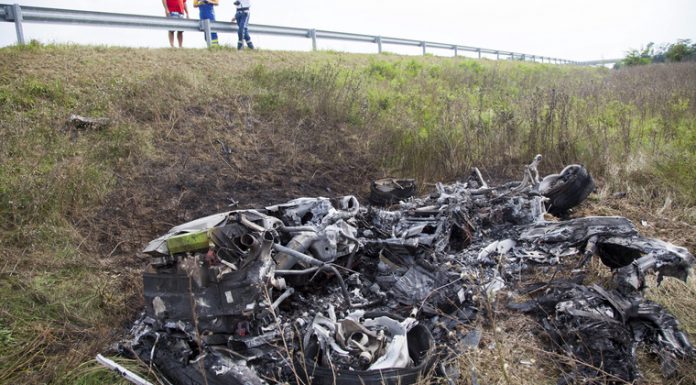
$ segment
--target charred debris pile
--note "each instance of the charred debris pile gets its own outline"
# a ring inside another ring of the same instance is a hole
[[[448,185],[438,184],[436,190],[424,198],[408,197],[413,191],[412,181],[385,180],[373,183],[372,201],[385,204],[399,200],[387,208],[361,205],[355,197],[298,199],[257,210],[238,210],[212,215],[175,227],[145,248],[152,262],[143,275],[146,310],[133,327],[131,339],[120,344],[120,352],[140,358],[174,384],[253,384],[278,383],[347,384],[412,384],[428,376],[455,383],[459,375],[450,352],[463,352],[466,345],[477,345],[480,333],[459,326],[485,315],[486,303],[504,298],[495,294],[503,290],[529,295],[529,302],[506,304],[509,308],[536,316],[553,349],[583,364],[569,368],[558,383],[604,383],[621,380],[630,382],[640,376],[635,357],[636,347],[645,343],[661,356],[665,376],[674,372],[676,359],[693,359],[695,351],[673,316],[640,295],[649,274],[685,279],[695,259],[686,249],[640,235],[631,221],[621,217],[589,217],[566,220],[553,219],[586,198],[595,185],[583,166],[573,165],[540,180],[536,167],[541,155],[525,168],[523,180],[494,187],[488,186],[476,168],[468,180]],[[614,271],[612,288],[582,285],[582,266],[595,256]],[[576,275],[576,279],[558,279],[552,273],[561,269]],[[546,281],[529,285],[529,277],[549,273]]]

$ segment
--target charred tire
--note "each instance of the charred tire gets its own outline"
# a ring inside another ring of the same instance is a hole
[[[423,379],[426,374],[431,368],[434,358],[434,348],[433,337],[427,328],[422,325],[415,325],[407,334],[409,355],[414,362],[414,366],[409,368],[396,368],[376,370],[350,370],[338,369],[334,370],[317,365],[319,350],[318,344],[315,337],[304,350],[304,362],[296,361],[296,372],[308,383],[316,385],[405,385],[414,384]]]
[[[558,174],[549,175],[543,179],[539,186],[539,192],[550,200],[546,204],[548,212],[554,215],[559,215],[576,206],[583,202],[595,188],[594,181],[586,168],[581,165],[569,165]]]
[[[374,205],[387,205],[392,204],[404,199],[414,196],[416,188],[415,180],[411,179],[402,179],[387,178],[376,180],[371,183],[370,190],[369,202]]]

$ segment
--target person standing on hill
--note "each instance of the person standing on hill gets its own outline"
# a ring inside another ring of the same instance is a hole
[[[166,17],[173,18],[177,18],[181,19],[185,17],[189,18],[188,10],[186,4],[186,0],[161,0],[165,10]],[[169,33],[169,39],[170,45],[173,49],[175,47],[174,42],[174,31],[172,29]],[[178,31],[178,46],[181,48],[183,45],[183,31]]]
[[[215,14],[214,7],[219,4],[219,0],[194,0],[194,7],[199,8],[199,16],[200,20],[206,20],[215,21]],[[219,46],[218,36],[217,32],[211,32],[211,40],[210,44],[215,46]]]
[[[250,13],[250,0],[238,0],[233,3],[237,8],[235,16],[236,17],[232,20],[234,23],[235,19],[238,26],[238,40],[237,49],[240,50],[242,49],[245,41],[249,49],[254,49],[254,46],[249,35],[248,30],[248,26]]]

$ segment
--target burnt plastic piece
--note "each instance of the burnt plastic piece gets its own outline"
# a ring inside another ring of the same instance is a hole
[[[645,276],[650,273],[658,274],[658,284],[664,276],[670,276],[686,281],[690,268],[694,263],[694,258],[687,249],[660,240],[647,238],[638,235],[636,228],[628,219],[621,217],[587,217],[567,221],[538,223],[525,227],[519,236],[519,240],[534,243],[538,248],[547,251],[557,248],[568,248],[572,246],[578,246],[585,249],[586,258],[597,252],[604,264],[616,270],[615,279],[621,290],[629,292],[643,289],[645,285]]]
[[[259,385],[263,383],[258,376],[247,367],[236,363],[221,353],[195,342],[193,329],[190,324],[178,323],[171,323],[163,325],[155,320],[144,318],[134,329],[138,329],[134,340],[127,346],[122,345],[120,348],[125,355],[129,356],[135,354],[139,359],[155,368],[167,378],[169,383],[176,385]]]
[[[539,186],[539,192],[544,196],[548,198],[547,207],[548,212],[555,215],[560,215],[583,202],[595,188],[594,182],[591,176],[585,167],[576,164],[565,167],[560,174],[553,174],[545,177],[541,182]]]
[[[245,234],[255,246],[250,247],[243,260],[237,259],[238,271],[228,271],[222,274],[223,264],[217,269],[208,268],[208,263],[198,257],[190,256],[183,258],[176,267],[150,269],[143,273],[144,295],[146,311],[151,317],[161,320],[180,320],[190,322],[194,320],[194,313],[200,329],[215,333],[234,333],[234,319],[251,315],[256,309],[256,305],[263,293],[263,289],[267,286],[267,273],[272,266],[271,251],[272,240],[266,239],[259,241],[254,236]],[[232,254],[225,254],[224,258]]]
[[[627,295],[615,290],[609,291],[597,286],[588,287],[566,282],[556,282],[540,297],[522,304],[510,305],[512,309],[536,315],[556,348],[583,364],[573,366],[573,370],[560,379],[560,384],[583,383],[598,384],[631,382],[639,377],[635,352],[638,344],[649,344],[662,358],[664,375],[673,375],[675,358],[694,358],[696,351],[679,327],[678,322],[658,304],[633,295]]]
[[[416,189],[416,184],[414,179],[402,179],[386,178],[373,181],[370,186],[371,190],[369,198],[370,203],[376,205],[387,205],[399,202],[401,200],[414,196]]]
[[[309,343],[304,349],[304,356],[297,360],[295,369],[303,380],[314,385],[405,385],[414,384],[421,380],[432,366],[434,357],[434,346],[432,336],[428,329],[422,325],[415,325],[407,334],[409,355],[415,366],[408,368],[397,368],[377,370],[347,370],[323,367],[316,364],[318,360],[319,348],[316,338],[312,338]]]
[[[593,236],[618,237],[629,237],[638,234],[635,226],[627,219],[623,217],[586,217],[566,221],[538,223],[525,227],[520,235],[519,240],[537,243],[559,243],[563,242],[572,245],[576,245],[586,242]]]
[[[611,245],[618,249],[627,250],[623,253],[630,253],[641,256],[615,271],[615,279],[620,289],[627,292],[641,290],[645,287],[645,277],[649,272],[657,275],[658,285],[665,276],[671,276],[686,282],[691,267],[695,263],[694,256],[685,248],[676,246],[660,240],[636,236],[620,238],[615,237],[603,239],[600,245]]]

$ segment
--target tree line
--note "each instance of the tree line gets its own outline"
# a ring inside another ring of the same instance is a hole
[[[631,66],[655,63],[675,62],[692,61],[696,61],[696,43],[692,43],[690,39],[680,39],[675,43],[668,43],[657,46],[651,41],[646,47],[639,49],[632,49],[626,52],[626,56],[621,62],[616,64],[615,68],[626,66]]]

